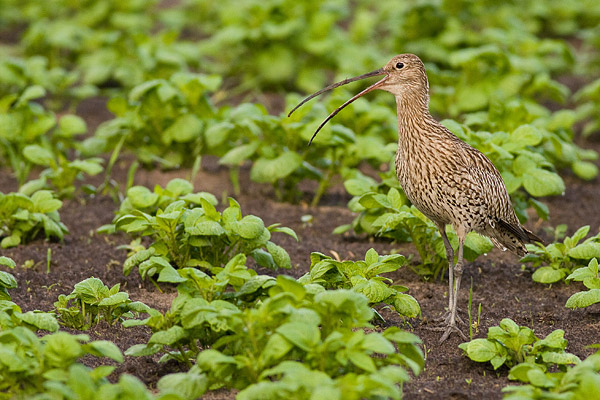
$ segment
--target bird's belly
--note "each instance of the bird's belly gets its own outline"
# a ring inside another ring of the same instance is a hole
[[[448,224],[452,223],[452,216],[449,209],[436,189],[433,185],[429,185],[426,180],[416,181],[412,179],[400,179],[399,176],[400,183],[409,201],[421,212],[432,221],[443,224]]]
[[[478,229],[486,223],[483,217],[483,204],[474,204],[469,194],[454,187],[434,174],[416,174],[409,176],[398,171],[398,177],[401,185],[407,197],[415,207],[431,220],[439,224],[451,224],[456,226],[461,225],[468,229]],[[427,171],[423,168],[420,172]]]

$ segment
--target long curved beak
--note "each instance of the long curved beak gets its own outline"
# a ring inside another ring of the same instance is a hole
[[[346,79],[342,81],[332,84],[312,94],[306,98],[296,106],[289,112],[288,117],[297,109],[313,98],[325,92],[349,83],[367,78],[386,74],[382,67],[380,69],[355,77]],[[310,145],[317,134],[328,121],[334,117],[337,113],[360,97],[372,91],[381,87],[385,83],[389,76],[387,75],[379,81],[365,89],[347,101],[330,114],[318,127],[308,143]]]

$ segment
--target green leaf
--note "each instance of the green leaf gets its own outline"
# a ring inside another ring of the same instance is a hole
[[[123,363],[123,356],[120,350],[113,342],[106,340],[100,340],[98,341],[94,341],[87,344],[85,346],[90,353],[99,357],[107,357],[119,363]]]
[[[564,307],[571,308],[584,308],[589,306],[593,304],[600,303],[600,289],[592,289],[576,293],[569,297]]]
[[[230,133],[235,129],[235,125],[229,122],[221,122],[211,126],[206,130],[205,135],[207,146],[212,149],[224,143]]]
[[[390,188],[387,195],[389,201],[393,208],[397,210],[400,210],[402,206],[406,204],[406,203],[403,197],[400,193],[396,188]]]
[[[240,166],[244,161],[249,159],[256,151],[260,142],[251,142],[251,143],[239,146],[234,147],[230,150],[219,160],[219,164],[234,166]]]
[[[245,239],[255,239],[262,235],[264,230],[265,230],[264,223],[259,217],[252,215],[248,215],[240,220],[235,226],[235,232]]]
[[[171,327],[167,330],[155,332],[151,337],[148,342],[149,344],[175,345],[179,341],[187,337],[185,329],[180,326],[176,325]]]
[[[377,369],[373,360],[370,356],[361,351],[348,351],[348,357],[353,364],[357,367],[366,371],[371,372],[375,372]]]
[[[144,209],[155,205],[159,198],[159,195],[150,191],[149,189],[143,186],[133,186],[127,190],[127,197],[131,202],[132,206],[138,209]]]
[[[0,243],[1,248],[8,248],[16,246],[20,244],[21,242],[21,237],[17,235],[14,234],[10,236],[4,237]]]
[[[187,281],[188,279],[181,276],[172,266],[168,265],[163,267],[160,271],[157,281],[160,282],[179,283]]]
[[[554,195],[559,195],[564,193],[565,187],[564,183],[561,177],[555,173],[537,167],[527,170],[523,175],[523,187],[533,196],[540,197]]]
[[[575,174],[580,178],[586,180],[591,180],[595,178],[598,174],[598,167],[594,164],[590,162],[586,161],[575,161],[571,166]]]
[[[506,186],[508,193],[511,194],[521,187],[522,183],[522,179],[520,176],[518,177],[514,175],[510,172],[507,170],[503,170],[501,173],[502,178]]]
[[[320,331],[318,326],[304,323],[306,322],[292,321],[279,326],[276,331],[278,333],[299,348],[307,352],[311,351],[320,342]]]
[[[284,178],[291,174],[302,165],[302,157],[295,152],[291,151],[288,151],[273,159],[259,158],[252,167],[250,175],[252,180],[259,183],[273,183],[280,179]]]
[[[58,322],[53,314],[49,313],[32,311],[29,311],[19,316],[22,321],[39,329],[44,330],[51,332],[56,332],[59,328]]]
[[[84,172],[89,175],[92,176],[96,175],[104,171],[104,169],[101,163],[101,159],[97,159],[81,160],[77,159],[69,163],[69,166],[77,169]]]
[[[166,146],[172,143],[172,142],[183,143],[191,142],[200,137],[204,124],[195,114],[185,114],[180,116],[163,132],[162,141]]]
[[[80,117],[76,115],[67,114],[60,118],[59,123],[60,132],[61,136],[71,137],[77,135],[85,133],[87,131],[87,127],[85,121]]]
[[[465,343],[461,344],[459,347],[465,351],[470,359],[477,362],[486,362],[491,360],[495,357],[499,355],[499,345],[496,341],[481,338]]]
[[[368,333],[364,338],[361,345],[362,348],[367,349],[376,353],[385,354],[392,354],[395,352],[395,348],[393,344],[383,335],[379,333]]]
[[[360,196],[375,189],[377,185],[373,179],[365,177],[366,178],[347,179],[349,180],[344,181],[344,185],[346,190],[350,195],[355,196]]]
[[[274,361],[281,360],[293,347],[293,343],[285,338],[280,333],[274,333],[269,337],[268,341],[263,350],[260,356],[265,365],[269,365]]]
[[[279,232],[284,233],[292,237],[297,241],[299,241],[298,237],[294,230],[290,229],[292,228],[284,227],[274,227],[270,226],[268,229],[272,232]]]
[[[162,80],[157,79],[153,80],[147,81],[133,88],[129,93],[129,102],[136,102],[140,100],[147,92],[160,85],[165,82]]]
[[[512,168],[516,176],[520,176],[524,175],[528,171],[536,168],[536,162],[532,158],[525,154],[522,154],[517,157],[513,163]]]
[[[98,306],[113,306],[123,304],[128,302],[129,301],[129,297],[128,293],[124,292],[120,292],[105,298],[98,303]]]
[[[536,368],[531,368],[527,373],[527,377],[530,383],[536,387],[545,388],[550,388],[555,385],[554,381],[550,378],[541,370]]]
[[[543,283],[544,284],[548,284],[560,281],[566,275],[564,271],[548,266],[544,266],[539,268],[533,273],[532,278],[535,282]]]
[[[194,188],[193,184],[189,181],[185,179],[179,178],[175,178],[168,182],[165,188],[165,190],[171,193],[176,198],[190,194],[193,192]]]
[[[173,393],[177,393],[177,398],[173,398],[172,400],[181,399],[194,399],[201,398],[208,388],[209,382],[206,374],[193,373],[190,372],[186,373],[173,373],[163,376],[158,382],[156,386],[162,392]],[[144,390],[147,389],[143,385]],[[163,400],[170,399],[168,397]]]
[[[291,262],[290,257],[286,250],[270,241],[266,243],[267,250],[272,256],[274,261],[278,267],[287,269],[291,268]]]
[[[0,265],[8,266],[10,268],[15,268],[16,264],[11,258],[4,256],[0,256]]]
[[[392,303],[397,312],[400,314],[410,318],[414,318],[418,317],[421,313],[420,305],[416,299],[410,295],[403,293],[397,293],[394,297]]]
[[[538,129],[531,125],[527,124],[520,126],[511,133],[510,138],[510,142],[518,143],[524,147],[527,146],[535,146],[539,144],[542,140],[543,136]]]
[[[186,226],[185,230],[188,234],[193,235],[214,236],[218,236],[226,233],[224,229],[218,222],[208,219],[205,217],[196,221],[193,226]]]
[[[589,242],[585,243],[582,243],[571,249],[567,251],[568,256],[578,259],[582,259],[586,260],[594,258],[600,258],[600,243],[596,242]]]
[[[369,279],[356,275],[353,275],[350,280],[353,286],[353,290],[360,293],[364,294],[368,298],[370,303],[377,303],[381,302],[389,297],[394,294],[394,291],[388,287],[385,283],[375,278]]]
[[[55,162],[54,154],[49,150],[39,145],[35,144],[31,145],[25,146],[23,150],[23,154],[28,161],[37,165],[44,166],[52,166]]]
[[[567,365],[572,364],[570,365],[578,364],[581,362],[580,358],[573,354],[564,352],[554,352],[548,351],[542,353],[542,358],[545,363],[552,364],[563,365]]]
[[[77,295],[82,301],[88,304],[97,304],[108,295],[108,289],[99,278],[91,277],[74,285],[73,293]]]
[[[23,104],[28,102],[45,96],[47,91],[41,86],[37,85],[33,85],[26,88],[23,92],[19,98],[18,103]]]

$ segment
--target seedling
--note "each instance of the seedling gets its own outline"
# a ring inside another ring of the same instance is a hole
[[[318,284],[328,289],[350,289],[366,296],[372,305],[383,303],[392,305],[396,311],[407,317],[416,317],[420,315],[420,308],[416,300],[411,296],[405,293],[409,289],[403,286],[392,285],[392,280],[380,274],[396,271],[407,263],[405,257],[399,254],[384,256],[379,256],[377,252],[372,248],[366,252],[364,261],[339,261],[320,253],[315,252],[311,253],[311,264],[310,271],[298,280],[302,284]]]
[[[553,243],[546,246],[539,244],[527,244],[529,254],[521,259],[521,263],[531,263],[536,270],[532,276],[533,280],[540,283],[550,284],[562,280],[580,266],[585,266],[595,257],[600,257],[600,233],[593,236],[580,243],[588,234],[590,227],[587,225],[580,228],[570,237],[565,237],[562,243]]]
[[[13,289],[17,287],[17,282],[14,276],[9,273],[4,271],[0,271],[0,301],[4,300],[9,301],[11,300],[10,294],[8,293],[8,289]],[[11,259],[4,256],[0,256],[0,264],[12,269],[16,266],[15,262]]]
[[[126,292],[119,292],[120,284],[116,284],[110,289],[102,283],[99,279],[93,277],[76,284],[71,294],[67,295],[59,295],[58,301],[53,304],[62,324],[69,327],[80,330],[86,330],[102,321],[106,322],[110,325],[114,325],[117,321],[121,321],[125,318],[132,318],[135,313],[147,312],[150,308],[141,302],[132,302]]]
[[[13,247],[22,243],[26,243],[36,238],[38,233],[44,231],[46,238],[53,237],[62,240],[64,236],[68,231],[67,227],[60,221],[58,210],[62,206],[62,202],[54,197],[54,193],[46,190],[42,190],[34,193],[31,197],[18,193],[12,193],[4,194],[0,192],[0,237],[4,237],[0,243],[1,248]]]
[[[600,393],[600,353],[596,352],[581,362],[573,366],[568,365],[558,371],[548,372],[534,365],[527,365],[523,364],[522,368],[514,367],[508,379],[520,380],[526,384],[517,386],[511,385],[503,388],[504,398],[510,400],[541,398],[573,398],[596,398]],[[600,347],[597,344],[588,347]]]
[[[125,275],[129,274],[134,267],[138,267],[142,278],[151,278],[158,273],[158,281],[178,283],[185,280],[175,270],[193,266],[216,274],[232,258],[238,254],[251,256],[260,266],[271,268],[291,268],[291,263],[288,253],[281,247],[270,241],[271,233],[281,232],[298,239],[294,231],[276,224],[266,227],[261,219],[253,215],[242,217],[241,208],[234,199],[229,198],[229,206],[220,214],[211,203],[201,196],[195,196],[193,202],[199,202],[200,207],[196,207],[191,203],[181,200],[170,202],[163,210],[159,209],[154,216],[138,210],[120,217],[116,220],[116,228],[135,235],[148,236],[154,240],[151,246],[132,255],[125,261],[123,269]],[[156,201],[151,195],[152,204]]]
[[[102,366],[92,370],[76,361],[85,356],[107,357],[119,363],[123,362],[122,353],[116,345],[107,341],[89,341],[88,335],[74,335],[64,332],[58,332],[46,335],[40,338],[28,329],[18,326],[13,328],[0,330],[0,350],[3,356],[0,365],[0,374],[3,378],[0,384],[0,390],[8,398],[29,398],[39,394],[45,389],[52,391],[57,390],[57,385],[62,387],[72,385],[80,392],[83,386],[94,387],[93,382],[100,380],[107,383],[105,379],[116,367]],[[78,382],[78,386],[74,385],[74,381]],[[75,372],[74,367],[80,369]]]
[[[487,339],[474,339],[459,346],[471,360],[479,362],[490,362],[495,370],[504,365],[511,367],[511,375],[517,374],[524,367],[533,365],[545,372],[549,367],[555,366],[564,371],[567,364],[575,364],[580,361],[578,357],[570,353],[565,352],[567,342],[563,337],[565,332],[559,329],[554,331],[543,339],[536,338],[532,329],[524,326],[519,327],[513,320],[506,318],[501,321],[500,325],[489,328]]]
[[[575,293],[566,302],[565,307],[570,308],[582,308],[587,307],[593,304],[600,303],[600,276],[597,258],[593,258],[586,267],[579,268],[573,271],[564,281],[568,282],[572,280],[577,281],[581,281],[588,290]]]

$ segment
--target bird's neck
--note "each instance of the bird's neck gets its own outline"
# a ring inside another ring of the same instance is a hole
[[[399,145],[421,140],[426,140],[427,135],[436,131],[431,129],[432,125],[439,124],[429,113],[429,98],[427,93],[418,95],[410,93],[396,96],[398,125],[399,129]]]

